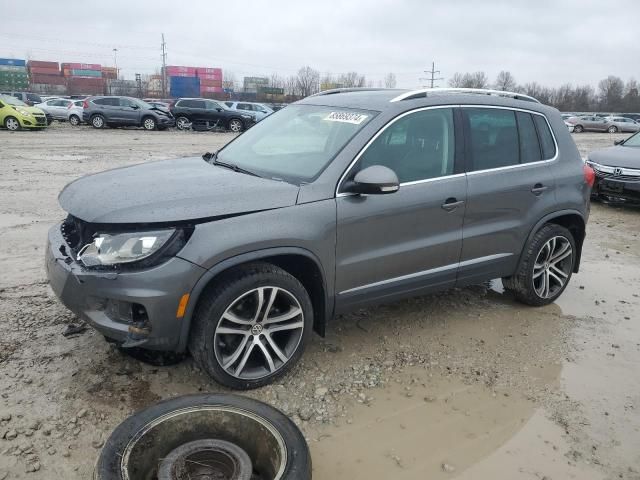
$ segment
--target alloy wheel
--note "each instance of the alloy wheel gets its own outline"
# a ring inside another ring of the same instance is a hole
[[[156,121],[151,118],[147,118],[146,120],[145,118],[143,125],[146,130],[154,130],[156,126]]]
[[[104,119],[100,116],[95,116],[92,120],[92,125],[96,128],[102,128],[104,125]]]
[[[241,131],[242,129],[242,123],[238,120],[232,120],[230,123],[229,127],[231,131],[237,133]]]
[[[5,125],[8,130],[14,131],[19,130],[20,126],[18,120],[12,117],[11,117],[6,120]]]
[[[72,115],[69,119],[69,123],[73,126],[78,126],[80,122],[78,117],[74,115]]]
[[[183,130],[187,129],[190,123],[187,117],[179,117],[176,121],[176,126],[179,130]]]
[[[253,289],[236,298],[225,311],[218,323],[214,336],[214,349],[217,362],[229,375],[239,379],[254,380],[270,376],[285,366],[297,350],[302,339],[304,327],[304,315],[300,302],[292,293],[280,287],[265,286]]]
[[[537,256],[534,266],[533,275],[533,286],[537,295],[542,298],[551,298],[557,295],[564,287],[569,278],[573,264],[572,257],[573,253],[571,244],[569,240],[562,236],[555,236],[547,241],[541,249]]]
[[[617,133],[618,129],[616,128],[618,127],[613,126],[609,127],[608,132],[611,133]]]

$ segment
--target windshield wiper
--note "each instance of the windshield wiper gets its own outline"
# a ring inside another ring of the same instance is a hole
[[[258,177],[262,178],[257,174],[253,172],[238,166],[238,165],[225,162],[220,162],[222,161],[217,160],[218,152],[212,153],[207,152],[203,156],[204,160],[215,165],[230,169],[236,172]]]

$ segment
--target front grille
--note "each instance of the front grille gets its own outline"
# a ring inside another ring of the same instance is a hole
[[[42,124],[46,124],[46,118],[41,116],[35,116],[35,117],[37,124],[41,125]]]
[[[601,179],[605,179],[612,180],[628,182],[640,182],[640,176],[624,175],[617,175],[609,173],[602,172],[600,171],[596,171],[596,175]]]

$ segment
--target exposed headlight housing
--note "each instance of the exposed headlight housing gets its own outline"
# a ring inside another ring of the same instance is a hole
[[[161,251],[163,247],[178,243],[176,253],[186,242],[183,230],[169,229],[142,232],[99,233],[94,236],[92,242],[86,245],[78,252],[77,259],[87,267],[114,266],[130,264],[148,259]]]

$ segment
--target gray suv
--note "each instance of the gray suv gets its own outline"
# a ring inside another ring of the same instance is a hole
[[[307,98],[271,115],[215,153],[193,158],[148,163],[91,175],[70,183],[58,197],[69,217],[49,230],[46,264],[51,288],[67,307],[121,346],[181,352],[188,349],[201,367],[222,384],[241,390],[270,383],[297,362],[313,330],[323,336],[329,320],[342,311],[502,277],[505,288],[524,304],[539,306],[553,302],[565,289],[573,273],[578,271],[594,173],[583,161],[558,111],[521,95],[486,90],[334,90]]]
[[[85,99],[83,105],[83,121],[98,129],[107,127],[128,126],[142,127],[146,130],[164,130],[175,125],[175,120],[169,111],[147,103],[137,98],[120,96],[97,96]]]

